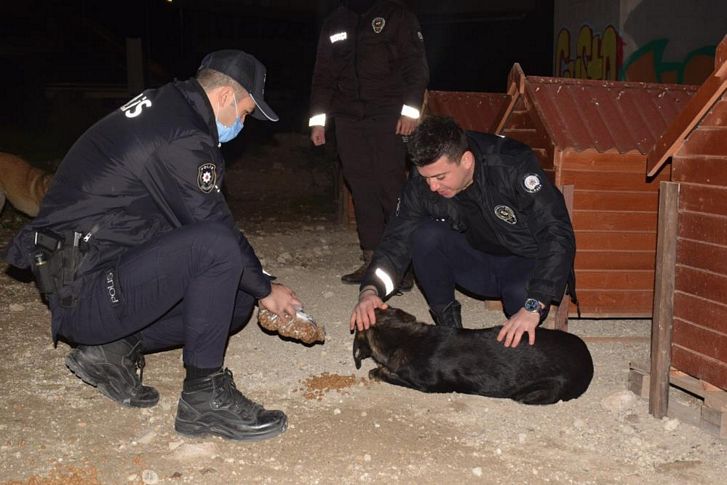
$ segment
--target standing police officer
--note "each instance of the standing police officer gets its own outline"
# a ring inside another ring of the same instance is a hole
[[[405,146],[401,136],[409,136],[417,125],[429,74],[420,27],[416,17],[397,0],[346,0],[325,19],[321,30],[312,82],[310,127],[312,141],[316,147],[325,143],[325,126],[330,118],[335,118],[337,148],[345,180],[351,189],[363,262],[362,266],[341,278],[344,283],[359,284],[369,264],[373,251],[379,243],[405,178],[406,159]],[[409,272],[401,290],[411,289],[413,280]]]
[[[463,131],[451,118],[429,117],[417,128],[407,146],[416,171],[403,189],[400,202],[362,283],[358,302],[351,316],[351,328],[364,329],[375,323],[374,308],[385,307],[382,299],[394,292],[394,282],[412,260],[419,284],[423,291],[436,325],[461,328],[461,306],[455,299],[455,285],[480,296],[501,297],[507,320],[498,336],[505,346],[517,347],[524,333],[528,332],[530,345],[535,342],[535,328],[546,318],[551,302],[560,300],[567,284],[575,302],[573,271],[575,248],[574,234],[562,194],[547,179],[531,149],[522,143],[496,135]]]
[[[52,312],[52,336],[55,342],[60,336],[77,345],[65,359],[69,370],[113,400],[130,407],[153,407],[160,397],[156,389],[141,384],[142,354],[182,346],[186,373],[174,428],[183,434],[215,434],[232,439],[245,440],[269,438],[285,431],[288,419],[282,411],[269,411],[243,396],[235,387],[231,371],[222,367],[228,336],[241,328],[248,319],[255,303],[279,315],[292,315],[301,304],[291,289],[271,283],[249,243],[237,226],[220,189],[224,176],[224,161],[219,147],[239,134],[246,116],[273,121],[279,119],[263,99],[265,68],[255,57],[238,50],[221,50],[205,56],[195,78],[145,91],[89,128],[71,148],[59,168],[37,218],[22,229],[10,245],[6,260],[17,267],[32,267]]]

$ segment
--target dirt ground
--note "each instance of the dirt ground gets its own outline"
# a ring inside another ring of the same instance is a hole
[[[231,206],[268,271],[296,290],[305,303],[305,309],[327,328],[327,340],[323,345],[306,346],[265,333],[253,318],[242,331],[231,337],[226,360],[241,391],[268,407],[286,411],[290,429],[278,438],[258,443],[239,443],[211,437],[192,439],[174,433],[173,422],[183,376],[180,350],[146,356],[145,382],[160,389],[160,404],[145,411],[120,407],[72,375],[62,364],[69,347],[61,342],[55,349],[49,339],[49,314],[32,283],[7,273],[7,265],[0,266],[0,484],[306,483],[311,484],[390,483],[442,484],[449,483],[722,484],[727,471],[727,443],[675,419],[656,420],[648,414],[646,402],[626,390],[629,362],[648,359],[650,322],[643,320],[571,320],[570,330],[585,339],[594,357],[595,375],[589,390],[577,400],[537,408],[508,401],[461,394],[426,394],[369,380],[370,359],[357,371],[353,363],[348,320],[358,289],[340,284],[340,275],[354,267],[359,253],[354,229],[335,224],[329,210],[315,211],[316,195],[331,193],[330,167],[302,155],[307,145],[294,135],[282,144],[243,162],[232,164],[226,181]],[[504,318],[499,311],[486,311],[482,303],[461,295],[465,327],[476,328],[500,324]],[[416,289],[389,302],[431,322],[421,293]],[[0,219],[0,248],[26,219],[7,208]],[[274,207],[267,213],[249,208]]]

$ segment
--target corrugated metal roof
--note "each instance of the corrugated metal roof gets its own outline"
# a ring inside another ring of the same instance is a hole
[[[718,46],[715,58],[715,70],[705,81],[687,104],[684,109],[663,134],[647,157],[647,176],[654,176],[664,164],[668,158],[678,151],[691,131],[698,123],[715,102],[727,91],[727,34]]]
[[[427,96],[427,104],[426,111],[432,114],[449,116],[456,120],[461,127],[467,130],[485,132],[494,132],[496,126],[503,115],[510,101],[510,97],[506,94],[473,92],[462,92],[428,91]]]
[[[555,145],[563,149],[572,148],[578,151],[594,148],[601,153],[615,148],[620,154],[635,150],[647,155],[665,129],[684,107],[696,90],[698,86],[631,82],[605,81],[547,77],[526,76],[524,86],[524,93],[536,110]],[[519,83],[515,76],[512,83]]]

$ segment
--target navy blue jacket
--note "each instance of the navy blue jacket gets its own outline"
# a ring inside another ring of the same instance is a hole
[[[55,232],[74,231],[89,235],[89,249],[78,270],[77,280],[113,264],[126,250],[144,243],[167,231],[197,222],[212,221],[224,223],[238,238],[244,265],[240,288],[258,299],[267,296],[271,290],[269,279],[262,271],[261,265],[252,248],[237,226],[220,189],[224,175],[224,161],[220,150],[214,114],[206,94],[196,80],[176,81],[157,89],[147,90],[93,125],[77,140],[61,163],[36,218],[23,228],[10,244],[6,256],[7,262],[23,269],[31,264],[34,232],[41,227]]]
[[[474,154],[476,166],[473,180],[480,190],[482,215],[492,229],[501,246],[508,249],[512,254],[534,259],[536,263],[527,287],[527,295],[546,304],[560,300],[568,282],[570,295],[575,299],[574,276],[575,236],[562,194],[548,179],[540,167],[536,156],[528,146],[514,140],[490,134],[467,132],[469,149]],[[430,190],[426,180],[415,169],[404,188],[396,211],[388,225],[361,286],[374,285],[382,296],[387,294],[385,284],[374,272],[380,268],[395,282],[400,280],[411,259],[411,235],[423,221],[434,219],[447,221],[454,230],[465,232],[467,227],[459,205],[453,200],[442,197]]]

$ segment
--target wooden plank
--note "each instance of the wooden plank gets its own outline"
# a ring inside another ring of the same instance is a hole
[[[567,292],[568,288],[563,296],[561,303],[555,310],[554,326],[555,330],[568,331],[568,315],[570,307],[571,299],[570,295]],[[561,189],[568,214],[572,216],[574,201],[574,185],[566,185],[561,187]]]
[[[575,210],[572,219],[573,225],[576,230],[619,231],[656,231],[657,212],[634,212],[620,211],[616,212],[594,211],[587,211]]]
[[[546,137],[536,129],[515,129],[505,128],[502,132],[502,134],[533,147],[542,148],[547,150],[549,143]]]
[[[698,126],[689,136],[688,141],[684,144],[679,152],[679,156],[714,156],[727,158],[727,127],[704,127]]]
[[[661,418],[666,415],[668,406],[669,367],[671,363],[670,353],[673,312],[673,300],[675,280],[674,269],[676,261],[676,240],[678,212],[679,185],[672,182],[661,182],[660,187],[659,210],[659,223],[657,241],[656,266],[652,328],[649,412],[657,418]]]
[[[680,199],[680,211],[687,211],[703,213],[708,213],[716,215],[727,216],[727,187],[697,185],[684,182],[681,184]],[[723,170],[727,171],[727,158],[725,161],[726,166]]]
[[[668,176],[661,172],[655,179],[647,181],[645,174],[616,172],[606,174],[595,172],[577,172],[564,170],[563,175],[563,185],[571,184],[575,185],[576,190],[586,189],[595,190],[615,190],[638,191],[645,190],[658,192],[658,185],[660,181],[668,179]]]
[[[727,365],[727,335],[719,333],[709,329],[698,326],[678,318],[674,318],[672,340],[673,345],[678,345],[705,356],[719,361]]]
[[[692,294],[717,303],[724,302],[724,296],[727,295],[727,276],[713,273],[677,264],[676,268],[675,283],[675,288],[683,292]]]
[[[727,170],[725,170],[726,156],[706,158],[693,156],[688,157],[674,156],[672,163],[672,180],[676,182],[688,182],[698,184],[721,186],[727,186]]]
[[[656,231],[644,232],[593,231],[578,230],[576,233],[576,242],[577,250],[587,249],[594,250],[622,250],[645,251],[656,251]]]
[[[576,253],[575,262],[577,270],[653,270],[655,264],[654,251],[615,251],[593,250],[585,250],[577,249]]]
[[[720,274],[727,275],[727,246],[708,244],[702,242],[685,239],[680,238],[677,243],[677,260],[678,264],[698,269],[707,270],[711,272]]]
[[[639,153],[629,154],[620,154],[615,150],[611,150],[602,153],[592,149],[581,151],[575,151],[571,149],[563,150],[564,170],[576,172],[586,172],[609,173],[617,172],[638,174],[643,176],[645,169],[645,157]]]
[[[680,346],[674,345],[671,352],[674,367],[686,373],[708,382],[713,385],[723,389],[727,389],[727,365],[714,360]]]
[[[717,303],[702,299],[688,293],[676,291],[674,298],[674,317],[727,335],[727,305],[724,301]]]
[[[705,214],[684,213],[680,216],[679,233],[679,237],[694,240],[702,241],[719,245],[727,245],[727,218],[720,216],[709,215]]]
[[[700,126],[727,126],[727,100],[723,94],[722,98],[714,104],[708,113],[701,119]]]
[[[577,291],[582,313],[584,317],[631,317],[638,318],[651,316],[653,301],[653,290],[594,290],[583,288],[577,285]]]
[[[574,208],[580,211],[588,210],[611,211],[633,211],[631,210],[656,212],[658,208],[658,195],[651,191],[636,191],[632,192],[616,191],[606,191],[576,190],[574,196]]]
[[[579,270],[577,274],[578,288],[601,289],[605,290],[612,289],[653,289],[654,281],[654,270],[649,270]]]

